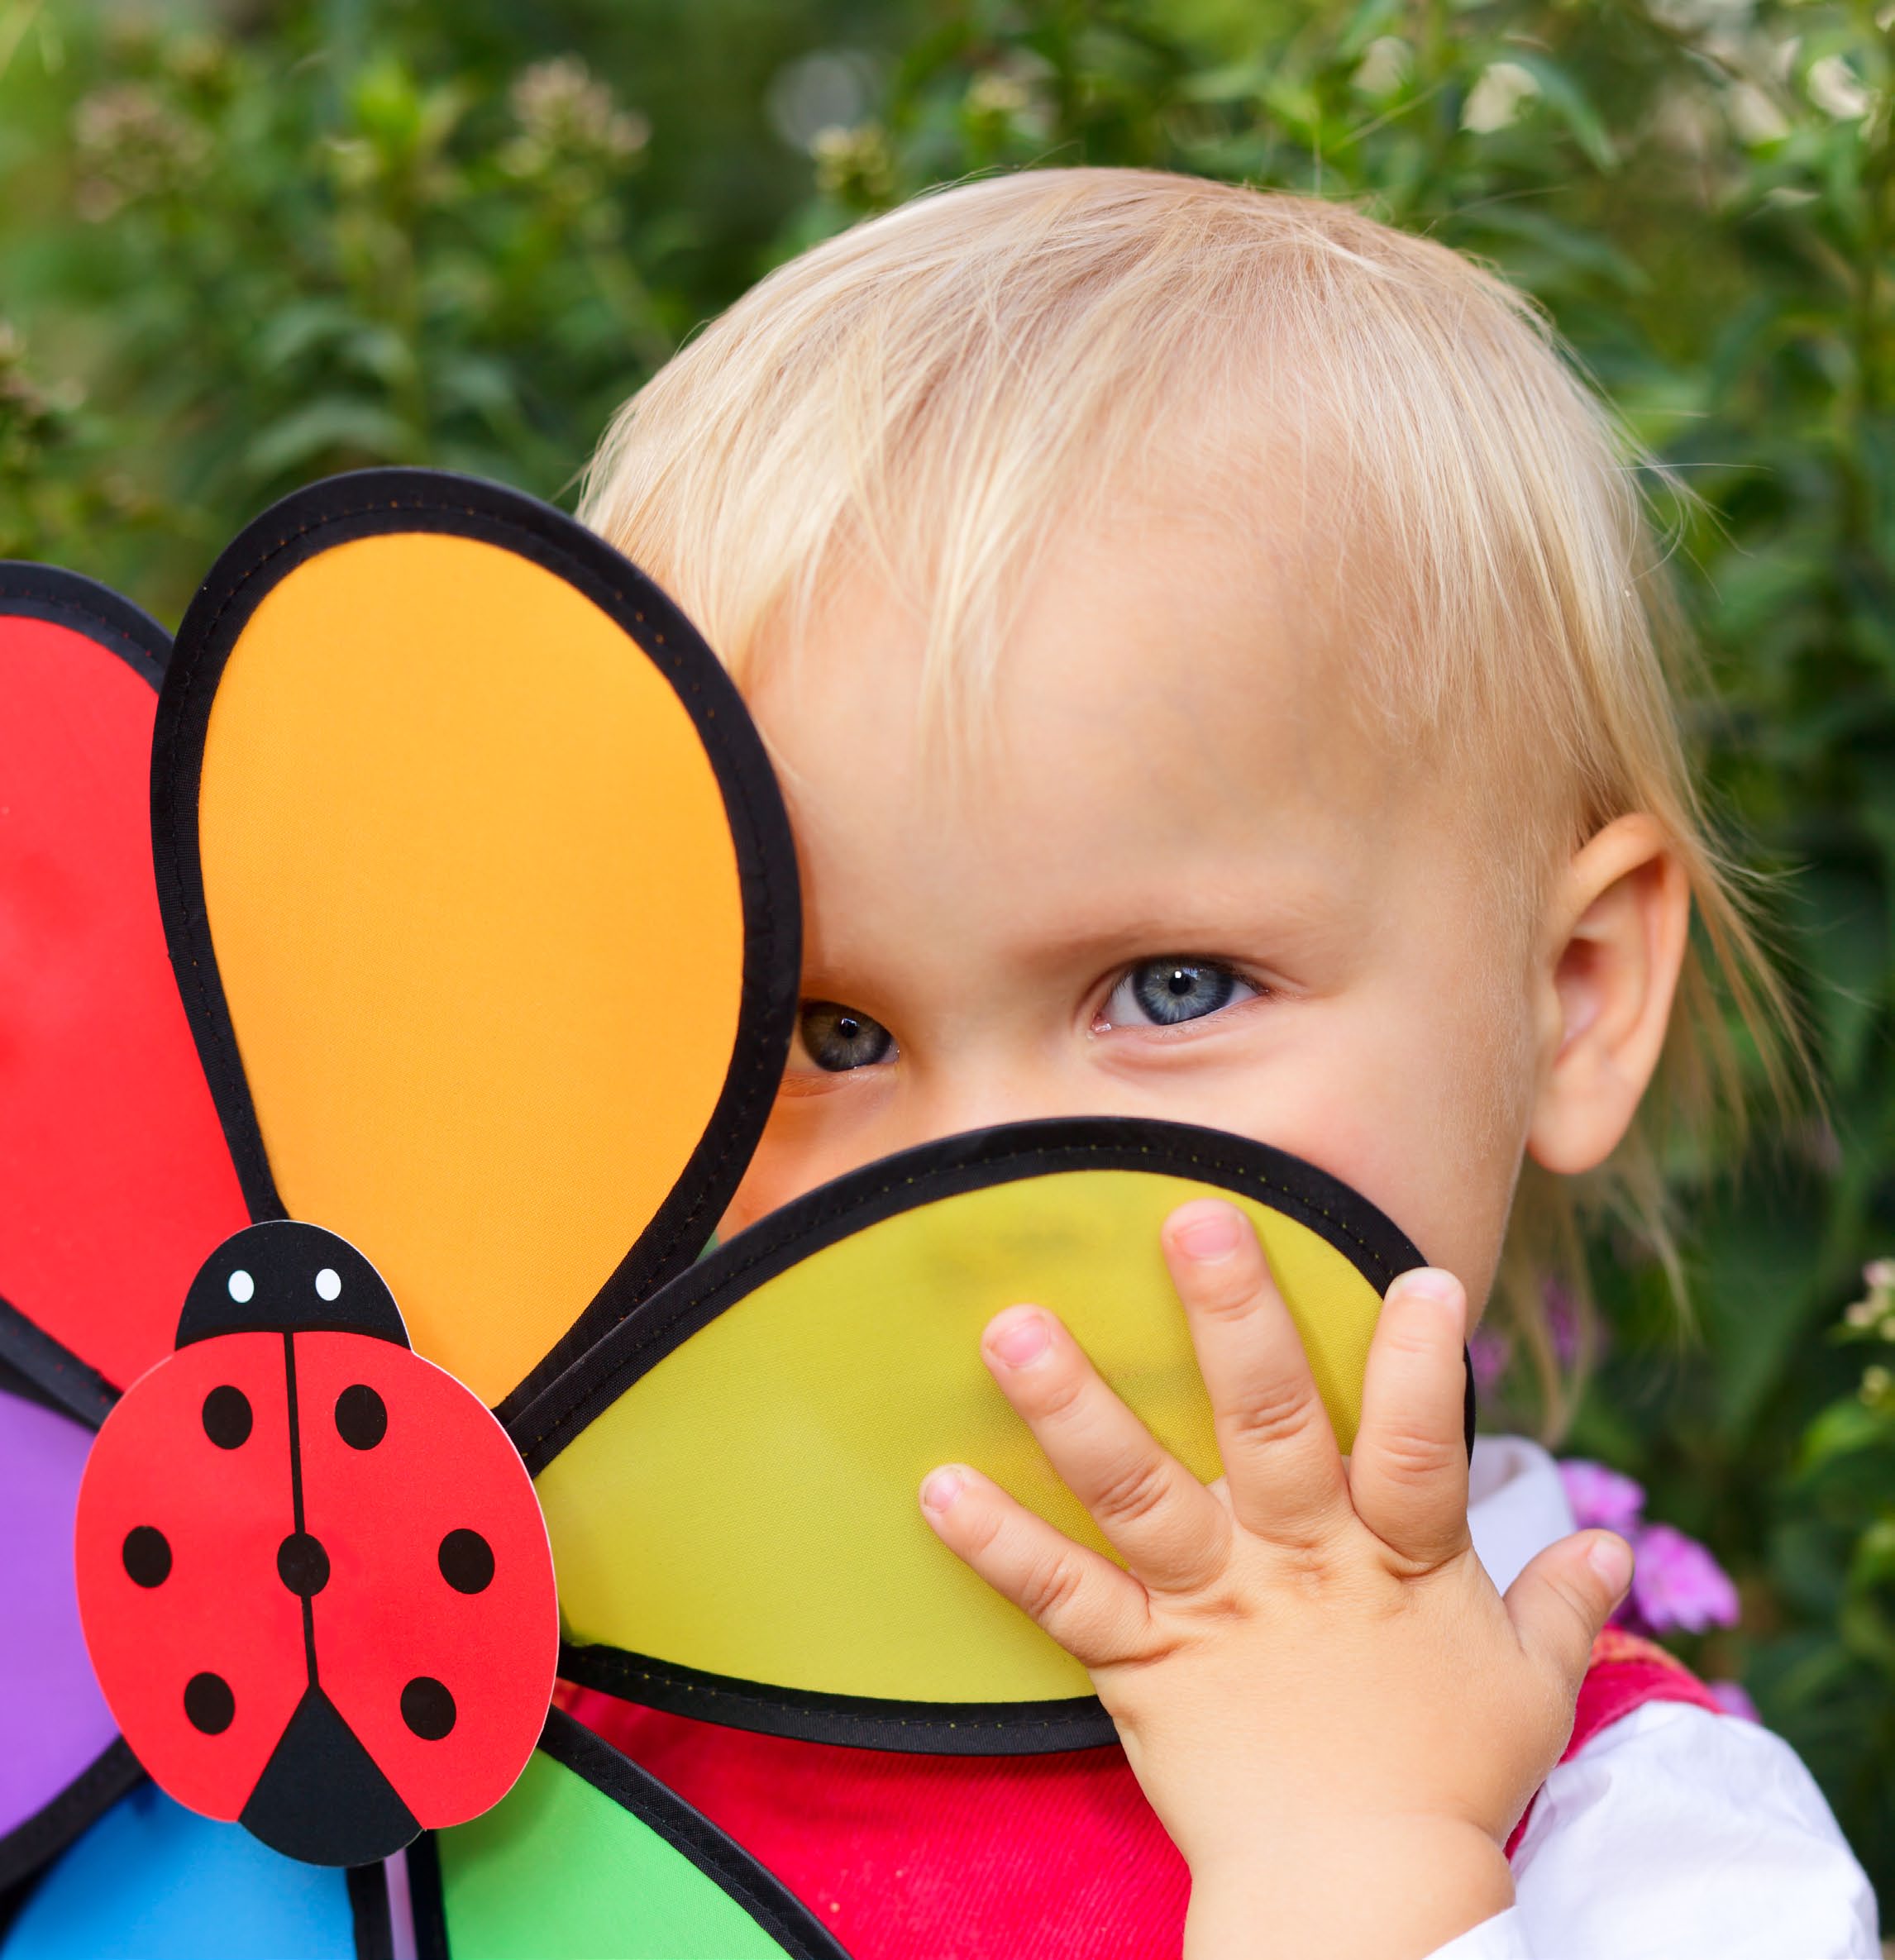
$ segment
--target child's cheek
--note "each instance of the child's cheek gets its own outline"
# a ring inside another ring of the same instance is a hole
[[[1519,1138],[1481,1105],[1492,1087],[1473,1067],[1420,1062],[1420,1050],[1371,1041],[1354,1047],[1340,1042],[1314,1042],[1292,1070],[1275,1071],[1267,1087],[1220,1099],[1217,1108],[1189,1119],[1239,1132],[1310,1161],[1363,1193],[1402,1228],[1430,1263],[1455,1273],[1477,1314],[1492,1282],[1520,1159]]]

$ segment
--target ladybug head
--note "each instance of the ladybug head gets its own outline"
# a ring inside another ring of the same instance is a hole
[[[347,1241],[322,1228],[300,1221],[280,1220],[254,1224],[227,1238],[204,1262],[189,1288],[179,1325],[175,1344],[180,1348],[195,1342],[234,1333],[331,1331],[363,1334],[408,1347],[406,1328],[389,1290],[372,1264]]]

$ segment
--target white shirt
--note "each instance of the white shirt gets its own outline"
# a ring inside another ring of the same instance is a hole
[[[1681,1704],[1649,1704],[1603,1730],[1548,1776],[1513,1860],[1516,1905],[1438,1949],[1432,1960],[1879,1960],[1874,1895],[1809,1774],[1785,1742],[1755,1724]],[[1503,1591],[1535,1553],[1575,1528],[1554,1465],[1542,1449],[1520,1438],[1482,1438],[1475,1445],[1468,1517],[1476,1552]]]

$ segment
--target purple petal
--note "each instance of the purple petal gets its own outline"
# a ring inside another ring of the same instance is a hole
[[[1761,1724],[1761,1716],[1753,1700],[1741,1684],[1734,1681],[1714,1681],[1706,1684],[1712,1695],[1725,1712],[1736,1718]]]
[[[1505,1336],[1483,1328],[1476,1328],[1469,1336],[1468,1344],[1473,1376],[1477,1393],[1486,1394],[1494,1389],[1505,1373],[1511,1360],[1511,1344]]]
[[[6,1580],[0,1586],[0,1835],[10,1830],[44,1805],[111,1743],[117,1733],[93,1677],[79,1624],[73,1566],[74,1522],[78,1485],[92,1438],[89,1431],[61,1415],[9,1395],[0,1394],[0,1543],[7,1547]]]
[[[1740,1612],[1735,1587],[1705,1547],[1667,1525],[1646,1527],[1635,1541],[1637,1558],[1631,1595],[1640,1617],[1654,1631],[1683,1630],[1700,1633],[1712,1624],[1728,1627],[1736,1624]]]
[[[1645,1500],[1644,1490],[1636,1481],[1596,1462],[1582,1459],[1568,1459],[1558,1463],[1559,1475],[1577,1524],[1582,1528],[1601,1528],[1628,1534],[1639,1528]]]
[[[1578,1357],[1581,1347],[1582,1319],[1578,1304],[1571,1292],[1557,1280],[1549,1280],[1543,1290],[1543,1300],[1556,1360],[1562,1367],[1571,1367]]]

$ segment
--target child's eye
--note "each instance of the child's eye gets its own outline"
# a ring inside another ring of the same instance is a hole
[[[1127,970],[1118,980],[1100,1011],[1100,1022],[1105,1028],[1134,1025],[1170,1026],[1205,1018],[1240,1001],[1258,997],[1263,990],[1218,961],[1195,956],[1174,956],[1143,961]]]
[[[881,1063],[894,1053],[893,1035],[881,1023],[860,1011],[833,1002],[813,1001],[802,1004],[798,1020],[798,1045],[814,1067],[829,1072],[841,1072]]]

